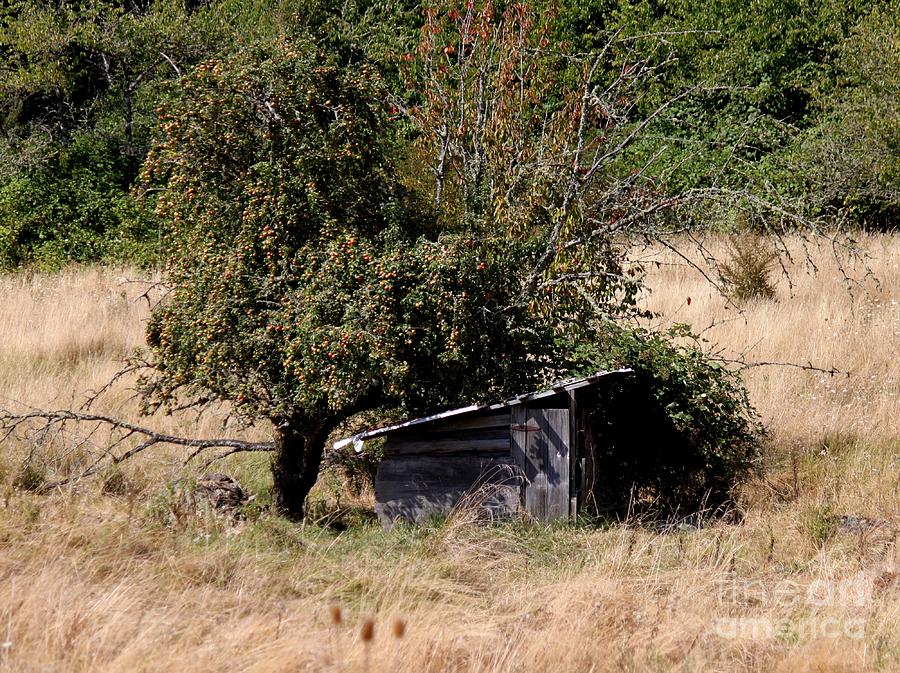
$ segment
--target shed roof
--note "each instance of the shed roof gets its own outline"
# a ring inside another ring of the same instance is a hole
[[[604,378],[614,375],[618,375],[633,372],[629,367],[616,370],[597,372],[588,376],[566,379],[555,383],[545,390],[537,391],[521,394],[493,404],[471,405],[389,425],[368,430],[348,438],[342,439],[334,443],[334,449],[340,449],[352,443],[357,452],[361,451],[363,443],[367,440],[376,438],[398,430],[452,417],[463,416],[486,410],[497,410],[525,402],[552,396],[561,392],[570,391],[589,386]]]

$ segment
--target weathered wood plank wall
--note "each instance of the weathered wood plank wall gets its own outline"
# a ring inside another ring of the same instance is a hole
[[[525,477],[524,507],[527,514],[537,520],[551,520],[565,518],[569,515],[570,472],[569,459],[570,426],[568,409],[530,409],[523,406],[512,409],[511,444],[513,458],[522,465]]]
[[[389,526],[399,519],[420,523],[431,516],[448,514],[465,497],[467,506],[473,507],[486,518],[502,518],[511,516],[518,511],[522,480],[509,456],[492,458],[475,455],[435,456],[410,455],[387,458],[380,463],[376,481],[376,512],[384,525]]]
[[[522,476],[510,454],[510,412],[503,412],[456,419],[442,419],[417,427],[406,428],[388,437],[384,447],[385,458],[381,461],[376,477],[376,511],[383,524],[389,527],[399,518],[419,523],[431,516],[447,514],[464,499],[463,505],[473,507],[487,518],[509,517],[519,511]]]

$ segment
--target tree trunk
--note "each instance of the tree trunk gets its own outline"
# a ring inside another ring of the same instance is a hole
[[[293,418],[280,420],[276,423],[275,434],[276,447],[272,467],[276,506],[282,514],[294,520],[299,520],[303,517],[305,500],[317,479],[326,441],[335,424],[326,422],[312,422]]]

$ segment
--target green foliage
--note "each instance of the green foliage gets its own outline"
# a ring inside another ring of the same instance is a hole
[[[796,0],[763,0],[752,5],[733,0],[700,5],[682,0],[670,0],[661,4],[665,17],[661,22],[673,29],[706,31],[682,37],[682,42],[688,50],[688,61],[681,66],[686,74],[693,71],[704,84],[734,87],[732,91],[726,92],[724,102],[735,107],[725,112],[754,109],[772,119],[793,124],[803,124],[810,111],[812,89],[829,76],[829,50],[843,39],[858,20],[871,6],[870,2],[837,0],[813,3]]]
[[[838,526],[839,522],[838,517],[830,505],[823,505],[806,510],[803,514],[802,519],[802,524],[805,531],[814,545],[817,547],[821,547],[829,541],[838,531]]]
[[[58,268],[72,261],[85,262],[119,257],[125,245],[136,251],[157,233],[148,225],[134,226],[140,212],[121,180],[126,171],[122,157],[113,145],[95,136],[78,133],[67,146],[42,165],[21,172],[0,187],[0,268],[10,268],[30,263],[45,268]]]
[[[15,3],[0,10],[0,49],[6,57],[0,66],[0,112],[4,134],[0,144],[0,268],[30,264],[53,269],[68,263],[123,258],[151,261],[156,227],[140,216],[128,193],[150,140],[157,94],[155,79],[178,74],[179,62],[185,65],[193,55],[185,40],[197,41],[186,32],[186,13],[181,3],[165,1],[124,9],[121,4],[94,0],[83,4],[30,2]]]
[[[221,0],[194,7],[176,0],[126,4],[97,0],[74,4],[31,0],[0,7],[0,138],[0,269],[29,264],[53,269],[68,262],[125,259],[147,265],[159,260],[159,224],[133,200],[130,192],[158,125],[155,109],[166,99],[166,84],[179,78],[199,61],[215,53],[240,48],[245,41],[276,36],[290,29],[299,16],[326,23],[331,14],[316,2],[264,0],[249,3]]]
[[[662,333],[610,323],[599,327],[593,343],[579,348],[575,365],[584,371],[629,367],[635,371],[634,378],[598,397],[595,433],[601,438],[599,473],[612,497],[633,499],[600,504],[614,508],[645,507],[655,512],[689,514],[700,508],[715,508],[729,502],[734,486],[749,476],[758,464],[762,429],[739,376],[705,353],[687,326],[680,325]]]
[[[176,391],[236,400],[238,410],[249,417],[284,418],[299,412],[316,415],[352,408],[373,396],[380,402],[402,402],[409,410],[448,405],[525,383],[544,362],[524,356],[542,352],[540,332],[510,330],[517,312],[507,309],[517,288],[514,266],[535,253],[516,242],[447,236],[434,240],[419,237],[407,214],[415,212],[393,177],[385,113],[378,102],[380,81],[372,68],[340,68],[306,43],[287,41],[276,46],[249,50],[227,61],[210,61],[181,83],[181,94],[162,117],[166,136],[147,162],[147,179],[167,181],[157,209],[170,225],[168,275],[176,290],[155,313],[149,327],[149,342],[160,362],[160,377],[152,383],[153,400],[165,404]]]
[[[587,3],[562,3],[561,15],[571,22],[591,16],[591,25],[601,25],[629,36],[663,33],[673,62],[640,98],[641,109],[652,110],[665,101],[672,101],[641,141],[642,151],[634,156],[635,167],[654,159],[654,170],[673,194],[693,187],[726,186],[776,199],[788,195],[797,201],[817,202],[819,195],[818,178],[804,179],[810,163],[799,161],[792,148],[798,137],[833,114],[838,123],[845,115],[830,102],[823,107],[818,101],[835,87],[839,72],[839,47],[873,8],[872,2],[830,0],[816,3],[770,0],[749,4],[734,0],[701,4],[679,0],[610,3],[606,0]],[[874,4],[885,14],[897,14],[895,0],[883,0]],[[575,34],[575,43],[588,45],[597,40],[595,34],[580,38]],[[879,103],[879,110],[894,107],[886,99]]]
[[[896,227],[900,213],[900,108],[897,104],[900,92],[900,3],[895,0],[884,7],[874,7],[855,28],[853,33],[836,48],[836,86],[820,92],[822,113],[817,124],[799,139],[794,149],[796,163],[802,167],[803,189],[820,197],[813,199],[816,208],[836,210],[856,223],[882,230]]]
[[[424,113],[429,95],[453,104],[458,98],[441,94],[440,85],[474,84],[485,72],[491,76],[483,106],[470,96],[467,110],[448,110],[463,120],[455,158],[448,162],[441,222],[482,218],[521,232],[546,223],[561,200],[565,171],[545,170],[536,159],[554,137],[573,138],[574,91],[584,74],[577,60],[561,56],[607,47],[610,34],[618,37],[595,74],[598,80],[614,78],[631,62],[665,67],[640,80],[640,87],[603,102],[623,112],[605,131],[610,144],[627,133],[631,123],[670,101],[614,169],[620,177],[637,168],[654,177],[654,188],[672,193],[699,186],[725,186],[792,198],[813,214],[839,212],[855,222],[889,229],[897,217],[897,15],[897,0],[810,3],[769,0],[754,4],[599,0],[521,5],[473,3],[473,10],[490,15],[484,28],[503,49],[474,50],[487,68],[471,68],[459,78],[462,8],[448,2],[428,3],[427,12],[409,0],[375,3],[363,0],[336,5],[320,0],[217,0],[198,4],[167,0],[126,4],[97,0],[77,4],[24,0],[0,8],[0,266],[31,264],[55,268],[67,262],[124,258],[152,264],[160,254],[160,224],[127,196],[159,126],[156,110],[173,91],[169,86],[203,60],[306,29],[336,63],[374,63],[397,99],[408,101],[411,114]],[[408,130],[406,183],[428,194],[422,163],[433,165],[428,132]],[[431,78],[409,77],[407,57],[432,63]],[[428,33],[429,16],[437,17],[438,39]],[[478,137],[477,109],[489,113]],[[518,90],[529,103],[522,107],[509,93]],[[517,47],[535,56],[517,62]],[[609,213],[580,213],[591,218]]]

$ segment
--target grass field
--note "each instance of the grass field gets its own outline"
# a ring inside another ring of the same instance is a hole
[[[463,512],[439,525],[384,533],[360,514],[340,533],[327,519],[297,526],[263,512],[235,525],[183,502],[167,484],[185,474],[175,450],[153,453],[115,473],[41,496],[14,486],[76,471],[102,449],[102,437],[53,436],[0,444],[0,672],[253,671],[499,672],[706,671],[854,672],[900,670],[900,385],[900,237],[872,236],[862,239],[874,279],[849,261],[849,286],[828,248],[810,250],[819,273],[809,276],[801,253],[788,266],[793,287],[780,277],[775,299],[732,307],[674,255],[652,251],[650,305],[672,322],[691,322],[717,349],[758,362],[794,362],[841,370],[835,376],[793,367],[761,366],[746,370],[746,384],[769,430],[765,473],[742,490],[743,524],[659,530],[633,522],[596,526],[474,525]],[[115,373],[120,356],[140,345],[147,304],[133,270],[85,269],[56,274],[0,276],[0,406],[69,408]],[[267,489],[264,457],[244,457],[221,466],[256,493]],[[156,426],[195,435],[218,434],[221,419],[214,414],[200,418],[158,418]],[[133,419],[134,405],[124,384],[107,395],[99,409]],[[867,517],[882,525],[841,525],[840,514]],[[373,640],[362,641],[359,627],[367,616],[376,620]],[[316,497],[324,503],[341,484],[322,484]],[[402,639],[391,632],[398,617],[407,625]],[[329,607],[342,606],[341,624],[332,623]],[[713,240],[707,244],[722,253],[726,241]],[[29,454],[32,475],[22,475]],[[366,494],[349,501],[365,506]]]

